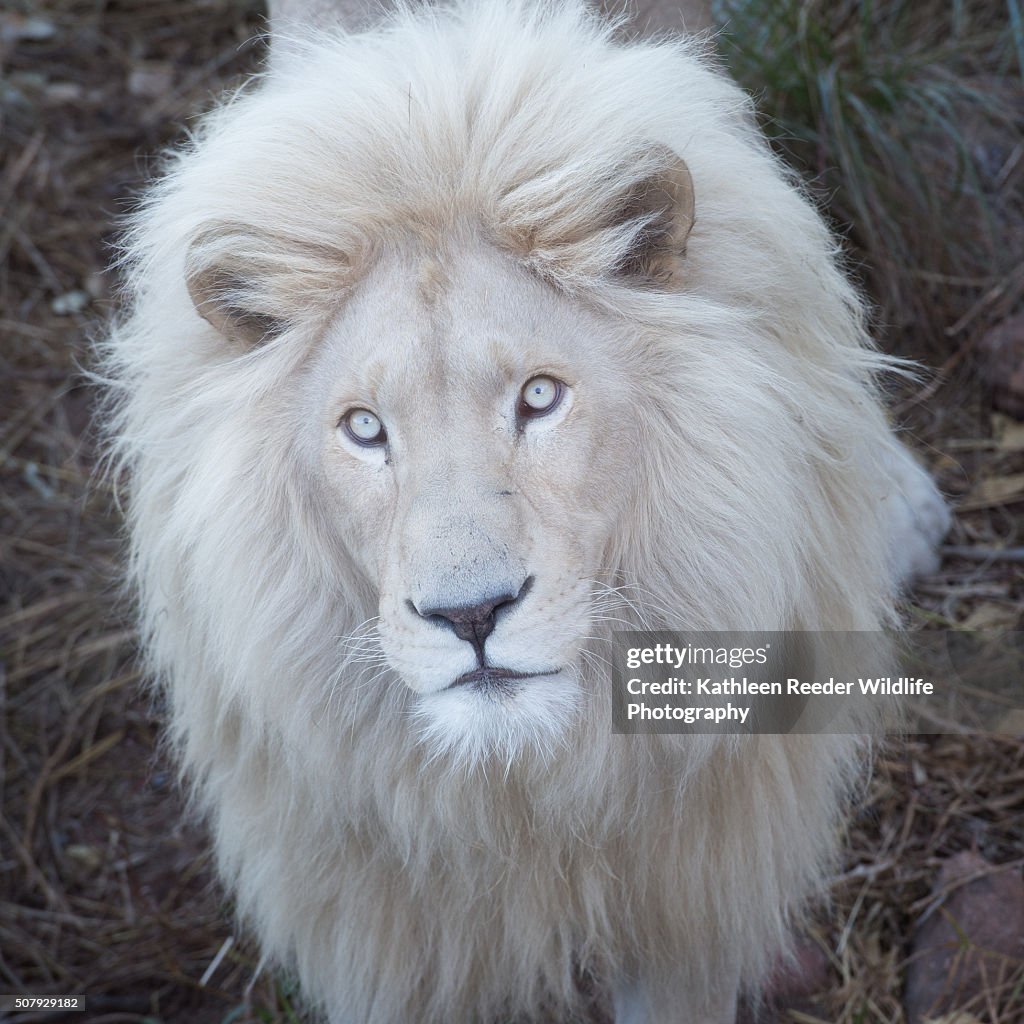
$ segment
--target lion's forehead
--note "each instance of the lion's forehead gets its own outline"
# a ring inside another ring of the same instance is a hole
[[[322,356],[328,381],[343,379],[370,401],[399,402],[412,414],[432,418],[482,406],[486,399],[522,382],[519,377],[538,370],[554,370],[580,357],[581,337],[594,337],[587,313],[551,291],[482,243],[467,251],[445,255],[416,253],[381,261],[363,281],[325,335]]]

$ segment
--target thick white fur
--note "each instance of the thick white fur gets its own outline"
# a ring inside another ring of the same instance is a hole
[[[220,870],[271,957],[297,967],[307,996],[339,1024],[399,1024],[581,1015],[580,971],[612,989],[621,1021],[727,1021],[739,982],[754,991],[801,906],[819,887],[833,851],[844,797],[864,758],[857,736],[684,737],[611,735],[603,641],[620,619],[667,628],[875,630],[891,622],[896,577],[888,555],[887,503],[906,457],[890,434],[871,376],[881,363],[864,334],[861,303],[836,266],[834,240],[755,131],[747,100],[690,42],[620,45],[576,3],[465,3],[437,12],[403,13],[366,36],[311,35],[268,77],[212,113],[151,193],[127,245],[131,309],[107,344],[114,458],[130,475],[131,567],[151,669],[171,698],[173,740],[215,837]],[[637,224],[608,224],[607,213],[636,181],[659,171],[669,149],[686,160],[697,210],[678,290],[639,287],[616,271],[636,242]],[[489,640],[507,664],[554,673],[498,698],[444,689],[469,664],[462,642],[418,619],[404,602],[418,586],[460,601],[529,573],[535,588]],[[222,261],[240,267],[235,298],[280,322],[276,337],[250,350],[221,335],[193,309],[186,276]],[[558,368],[574,387],[568,412],[515,438],[500,404],[532,373]],[[348,446],[333,428],[342,411],[376,396],[394,438],[391,460]]]

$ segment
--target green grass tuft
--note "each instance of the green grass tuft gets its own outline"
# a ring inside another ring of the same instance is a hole
[[[1001,317],[1010,310],[977,306],[980,298],[1017,270],[1024,241],[1024,204],[1021,199],[1024,92],[1024,21],[1019,0],[729,0],[715,0],[712,5],[722,33],[720,45],[731,72],[755,96],[765,129],[773,143],[804,176],[850,244],[851,252],[879,306],[881,322],[896,329],[893,344],[916,353],[935,354],[935,339],[984,323],[986,313]]]

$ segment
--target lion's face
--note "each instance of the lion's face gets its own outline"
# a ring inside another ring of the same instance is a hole
[[[611,322],[543,284],[508,259],[482,246],[454,261],[416,255],[379,263],[328,331],[312,373],[320,415],[322,470],[343,539],[379,593],[378,633],[386,660],[415,693],[434,730],[486,729],[492,718],[502,730],[542,728],[578,702],[580,648],[591,629],[594,582],[607,565],[618,521],[631,497],[634,461],[643,441],[625,353],[637,354]]]
[[[215,330],[200,337],[224,373],[280,373],[281,388],[266,388],[266,442],[252,460],[268,462],[263,480],[280,481],[272,496],[293,495],[287,512],[303,562],[320,542],[337,584],[340,634],[360,607],[368,585],[378,598],[374,637],[341,635],[336,679],[361,687],[366,662],[378,653],[416,696],[429,733],[444,744],[468,742],[476,753],[514,747],[561,725],[583,696],[582,645],[592,635],[601,577],[625,573],[620,554],[645,531],[630,512],[638,494],[638,458],[651,434],[650,382],[641,369],[657,361],[648,332],[621,310],[635,290],[662,297],[680,287],[695,202],[691,176],[681,157],[663,145],[647,145],[577,182],[579,161],[502,169],[499,182],[489,182],[494,151],[477,171],[411,170],[408,185],[389,185],[370,130],[363,141],[339,148],[335,162],[318,153],[305,176],[286,160],[280,187],[259,188],[263,201],[219,183],[215,218],[207,203],[186,228],[185,283],[197,313]],[[288,117],[268,125],[267,154],[306,156],[318,129],[291,126],[296,105],[287,103]],[[361,185],[344,170],[366,141],[370,177]],[[368,654],[358,668],[350,655]],[[353,561],[364,579],[351,579]]]

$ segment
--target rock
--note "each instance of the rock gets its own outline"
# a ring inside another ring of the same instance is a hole
[[[81,289],[77,289],[61,295],[53,299],[51,303],[51,310],[55,315],[64,316],[80,312],[88,306],[90,301],[90,295]]]
[[[783,1006],[819,995],[829,984],[829,962],[825,952],[816,944],[806,939],[796,941],[792,960],[781,961],[774,970],[765,991],[766,999],[777,1005]]]
[[[57,34],[57,29],[54,23],[42,17],[24,15],[16,13],[4,13],[0,18],[0,41],[5,42],[36,41],[47,41]]]
[[[1017,868],[998,869],[976,854],[964,852],[946,860],[932,891],[941,902],[922,920],[914,936],[906,987],[905,1000],[908,1024],[925,1024],[936,1020],[964,1018],[962,1009],[997,979],[1006,976],[1009,961],[1024,962],[1024,882]],[[966,883],[962,880],[983,871],[991,872]]]
[[[795,940],[792,957],[778,960],[757,1004],[741,1003],[735,1024],[789,1024],[792,1019],[789,1011],[794,1009],[816,1017],[821,1011],[815,1000],[828,989],[830,982],[829,960],[825,952],[808,938]]]

